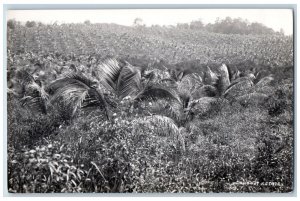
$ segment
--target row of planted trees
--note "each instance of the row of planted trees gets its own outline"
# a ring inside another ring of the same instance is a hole
[[[244,105],[253,104],[263,105],[270,97],[272,90],[270,83],[275,83],[274,79],[270,76],[257,80],[254,74],[250,73],[240,77],[241,73],[237,69],[228,71],[228,67],[224,64],[219,67],[215,74],[209,67],[201,74],[184,71],[177,71],[165,68],[164,70],[154,69],[143,69],[140,67],[133,66],[126,61],[112,58],[108,58],[88,71],[79,71],[75,66],[65,74],[59,76],[57,80],[53,81],[45,86],[44,81],[30,75],[25,69],[16,71],[13,85],[11,85],[10,93],[19,98],[22,104],[27,107],[33,112],[39,112],[46,113],[53,107],[60,108],[61,113],[68,113],[71,119],[79,109],[95,107],[100,108],[109,120],[114,107],[124,100],[130,100],[128,106],[131,111],[135,109],[140,109],[140,103],[149,101],[160,105],[161,109],[168,111],[167,115],[183,126],[193,115],[200,116],[209,112],[218,101],[222,100],[223,104],[237,102]]]
[[[133,27],[127,27],[119,25],[101,24],[93,24],[88,26],[84,24],[43,25],[29,28],[16,23],[15,29],[8,29],[8,46],[11,51],[16,53],[32,51],[37,52],[57,52],[69,54],[73,53],[82,54],[117,55],[123,56],[130,55],[136,55],[142,58],[158,58],[163,59],[171,63],[177,63],[183,61],[200,59],[202,63],[223,62],[224,58],[228,59],[229,63],[236,60],[248,60],[253,62],[257,65],[279,66],[292,65],[293,57],[292,37],[279,35],[230,35],[214,33],[209,33],[201,31],[186,29],[172,29],[157,27],[146,27],[138,31]]]
[[[276,105],[267,113],[269,100],[279,98],[274,86],[277,81],[271,76],[260,78],[259,72],[242,73],[236,69],[221,65],[215,69],[208,67],[201,73],[197,73],[168,69],[162,65],[158,68],[143,68],[135,66],[123,60],[109,58],[89,67],[70,66],[60,72],[55,79],[41,79],[50,76],[52,69],[39,76],[28,69],[18,70],[9,78],[14,80],[9,89],[9,140],[10,144],[9,151],[9,182],[10,192],[186,192],[233,191],[229,184],[240,179],[247,179],[255,177],[261,180],[266,179],[275,171],[267,165],[275,161],[280,167],[289,165],[289,159],[278,158],[278,152],[283,149],[288,157],[291,146],[286,146],[285,139],[290,140],[288,133],[281,139],[268,139],[276,135],[267,135],[261,138],[264,133],[260,129],[269,133],[269,122],[261,123],[271,116],[276,116],[287,111],[281,105]],[[288,168],[281,172],[284,178],[290,173]],[[206,181],[207,185],[197,185],[200,181]],[[25,142],[19,139],[26,139],[26,135],[32,137]],[[262,187],[257,187],[257,191],[263,191]],[[282,107],[283,111],[275,110]],[[251,175],[246,177],[245,172]],[[36,142],[36,137],[41,140]],[[269,144],[264,144],[266,140]]]

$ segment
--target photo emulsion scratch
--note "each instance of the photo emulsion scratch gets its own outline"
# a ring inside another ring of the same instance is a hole
[[[293,155],[294,141],[293,92],[294,86],[293,9],[101,9],[93,10],[7,10],[7,148],[8,193],[221,193],[268,193],[272,192],[285,193],[293,191]]]

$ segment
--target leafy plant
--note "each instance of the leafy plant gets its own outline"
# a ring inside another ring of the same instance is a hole
[[[293,188],[293,78],[293,40],[292,36],[274,35],[231,35],[206,32],[198,29],[187,29],[176,27],[126,27],[117,25],[97,24],[55,24],[51,25],[37,24],[29,28],[17,22],[7,30],[8,44],[7,60],[8,68],[8,179],[9,193],[92,192],[166,192],[171,193],[194,192],[290,192]],[[256,183],[254,185],[243,185],[243,181]]]
[[[59,103],[65,105],[71,110],[69,112],[73,117],[78,108],[84,107],[97,106],[104,109],[105,115],[109,120],[110,116],[107,104],[103,94],[100,88],[93,82],[87,78],[82,75],[75,74],[71,74],[64,78],[56,81],[49,86],[48,89],[53,94],[50,100],[52,104]]]

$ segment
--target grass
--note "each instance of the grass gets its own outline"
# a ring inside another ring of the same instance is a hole
[[[8,94],[8,190],[12,193],[34,193],[99,192],[103,193],[122,192],[130,193],[161,192],[179,193],[208,192],[291,192],[293,188],[293,148],[294,144],[293,125],[293,70],[292,37],[279,36],[227,35],[184,30],[145,28],[138,34],[134,28],[123,27],[115,25],[78,25],[47,26],[31,28],[18,27],[8,32],[9,55],[8,64],[11,75],[21,67],[40,78],[46,86],[70,71],[70,65],[92,78],[98,62],[93,61],[111,54],[124,58],[134,65],[149,69],[159,69],[157,79],[167,73],[165,68],[192,70],[201,74],[207,65],[214,71],[222,61],[232,67],[237,66],[242,73],[252,67],[261,72],[261,78],[272,73],[275,81],[272,85],[262,88],[258,92],[268,94],[268,99],[263,104],[259,103],[242,104],[228,101],[221,96],[208,106],[201,107],[191,113],[186,113],[186,108],[180,105],[174,106],[167,100],[137,102],[131,107],[130,99],[119,100],[105,89],[106,96],[110,99],[112,119],[107,120],[102,110],[78,110],[75,116],[70,115],[68,108],[51,108],[47,114],[37,113],[23,107],[21,101]],[[9,85],[16,84],[10,78]],[[49,30],[53,30],[53,35],[48,35]],[[188,95],[190,90],[183,86]],[[122,36],[129,36],[126,40]]]
[[[35,137],[38,141],[27,142],[27,136],[14,130],[9,134],[20,137],[17,142],[32,146],[25,146],[20,150],[15,150],[18,145],[10,143],[9,156],[9,192],[290,192],[292,188],[292,151],[293,135],[292,124],[290,115],[293,110],[287,109],[279,115],[273,117],[269,115],[268,108],[253,107],[245,108],[240,105],[232,106],[228,105],[220,109],[215,115],[203,120],[195,119],[187,126],[186,132],[183,133],[185,150],[167,136],[160,135],[160,129],[146,129],[145,125],[139,127],[138,132],[133,132],[135,116],[116,115],[112,122],[106,121],[101,117],[95,115],[96,111],[87,115],[82,113],[71,122],[62,125],[53,132],[45,136],[45,132]],[[53,120],[47,119],[45,125],[51,125]],[[37,122],[38,116],[31,116],[33,122]],[[248,185],[244,183],[252,181],[253,185]],[[15,112],[21,108],[11,108]],[[14,122],[14,118],[8,122]],[[23,127],[20,123],[17,127]]]

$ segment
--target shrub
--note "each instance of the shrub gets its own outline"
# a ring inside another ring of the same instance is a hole
[[[36,143],[44,138],[54,134],[61,123],[61,119],[53,113],[48,113],[47,115],[43,114],[34,114],[30,111],[20,106],[19,101],[9,96],[8,105],[8,140],[11,146],[17,149],[21,149],[24,145],[25,146],[32,148]]]
[[[15,29],[16,23],[18,23],[14,20],[8,20],[7,23],[7,27],[11,29]]]

